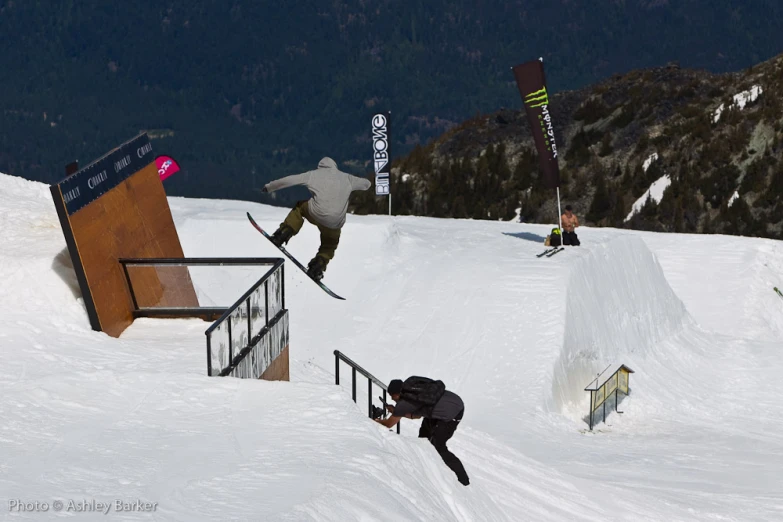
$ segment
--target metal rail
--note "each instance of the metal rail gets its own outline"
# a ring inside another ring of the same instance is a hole
[[[368,415],[371,419],[373,407],[372,400],[372,385],[374,384],[383,390],[383,402],[386,403],[387,395],[387,386],[377,378],[338,350],[334,350],[335,360],[335,373],[336,385],[340,385],[340,361],[346,362],[352,369],[352,400],[357,403],[356,380],[357,372],[361,374],[368,379]],[[397,426],[397,433],[400,434],[400,424],[398,421]]]

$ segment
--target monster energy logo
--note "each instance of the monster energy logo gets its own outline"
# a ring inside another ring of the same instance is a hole
[[[529,104],[529,108],[535,108],[543,106],[548,104],[548,95],[545,86],[539,90],[529,94],[525,96],[524,101],[525,104]]]
[[[543,106],[542,112],[539,116],[539,120],[544,137],[545,147],[553,154],[553,158],[557,158],[557,147],[555,141],[555,137],[550,114],[547,106]]]

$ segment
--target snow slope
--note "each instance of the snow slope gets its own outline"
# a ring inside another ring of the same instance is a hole
[[[755,85],[750,89],[734,95],[730,108],[736,107],[741,110],[749,103],[756,101],[763,92],[761,85]],[[713,113],[713,123],[717,123],[720,119],[725,108],[725,104],[722,103]]]
[[[551,225],[383,216],[349,216],[338,252],[326,275],[327,283],[348,301],[334,301],[297,270],[286,271],[286,304],[291,312],[291,383],[206,378],[204,332],[209,324],[199,320],[138,320],[117,340],[90,329],[47,186],[0,174],[0,228],[3,232],[0,347],[4,370],[0,376],[0,501],[48,502],[48,512],[1,509],[0,516],[19,520],[58,519],[74,511],[53,511],[54,500],[145,501],[157,503],[154,513],[109,511],[110,520],[771,520],[783,519],[783,395],[776,383],[783,367],[783,301],[770,288],[783,285],[783,249],[778,241],[745,238],[656,234],[609,229],[579,228],[582,245],[548,258],[535,258]],[[359,381],[357,406],[350,399],[350,371],[343,365],[343,387],[334,386],[334,349],[340,350],[383,380],[417,374],[441,378],[466,401],[465,419],[448,445],[463,461],[473,484],[464,489],[425,440],[416,439],[417,422],[404,420],[400,437],[365,418],[366,383]],[[276,256],[276,251],[246,222],[246,210],[263,226],[274,228],[286,210],[245,202],[169,199],[186,256]],[[583,389],[605,366],[622,363],[632,368],[631,393],[590,433],[585,433],[589,394]],[[308,225],[289,245],[292,253],[307,262],[317,246],[318,234]],[[228,284],[224,273],[212,281],[202,274],[204,296]],[[105,519],[104,514],[80,513],[84,519]]]
[[[630,220],[636,213],[640,212],[649,199],[653,201],[658,205],[661,201],[665,191],[671,184],[671,179],[667,174],[655,180],[651,185],[633,204],[631,210],[624,220],[626,222]]]

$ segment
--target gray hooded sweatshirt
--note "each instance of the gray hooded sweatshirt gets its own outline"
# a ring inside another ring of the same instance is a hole
[[[328,228],[335,229],[341,229],[345,223],[348,204],[350,194],[356,190],[366,190],[370,188],[371,184],[370,180],[351,175],[338,170],[335,161],[328,157],[324,157],[320,161],[317,169],[300,174],[288,176],[271,182],[266,185],[266,189],[270,193],[280,189],[298,185],[305,185],[312,195],[308,205],[309,214],[316,222]]]

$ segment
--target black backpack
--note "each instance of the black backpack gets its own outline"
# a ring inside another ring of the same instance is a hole
[[[445,393],[446,388],[444,383],[439,380],[433,380],[425,377],[411,376],[403,382],[403,386],[400,395],[400,399],[420,406],[427,415],[431,414],[433,408]]]
[[[550,246],[554,247],[562,245],[562,238],[560,229],[556,227],[552,229],[550,236]]]

